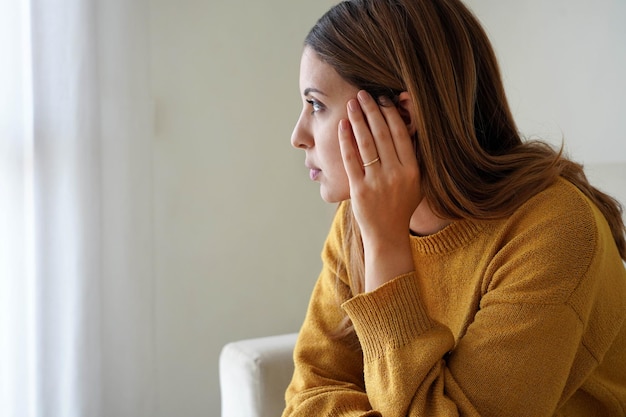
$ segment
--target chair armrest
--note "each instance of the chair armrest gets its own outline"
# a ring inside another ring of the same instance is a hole
[[[284,397],[285,391],[291,379],[294,370],[293,359],[293,351],[297,337],[297,333],[251,339],[229,343],[222,348],[219,361],[222,417],[275,417],[281,415],[285,405]]]

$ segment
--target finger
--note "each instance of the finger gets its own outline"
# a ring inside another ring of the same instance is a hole
[[[345,169],[350,183],[352,183],[358,178],[363,176],[362,163],[360,158],[350,122],[345,119],[339,121],[338,133],[340,149]]]
[[[350,123],[362,162],[363,165],[365,165],[379,157],[380,157],[375,140],[362,108],[357,100],[353,99],[348,102],[348,116]]]
[[[416,162],[416,157],[414,144],[405,122],[397,109],[389,99],[385,98],[381,98],[381,112],[387,124],[398,159],[402,165]]]
[[[359,91],[357,97],[359,101],[364,117],[367,122],[367,128],[377,149],[378,154],[386,164],[395,163],[398,159],[390,130],[388,124],[381,111],[381,107],[377,101],[372,98],[370,94],[365,91]]]

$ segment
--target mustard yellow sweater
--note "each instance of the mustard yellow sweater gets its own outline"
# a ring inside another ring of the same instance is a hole
[[[295,372],[286,394],[285,417],[429,416],[535,416],[626,416],[626,272],[603,216],[574,186],[562,179],[524,204],[509,218],[497,221],[457,221],[433,236],[411,238],[416,272],[399,276],[371,293],[357,295],[340,304],[339,293],[346,290],[348,280],[342,266],[349,261],[341,243],[344,229],[340,207],[323,250],[323,269],[314,290],[294,354]],[[360,347],[332,336],[346,314],[354,324]]]

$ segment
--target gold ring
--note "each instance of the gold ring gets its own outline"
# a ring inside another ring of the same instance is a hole
[[[380,161],[380,155],[373,160],[364,164],[363,163],[363,167],[367,167],[376,163]]]

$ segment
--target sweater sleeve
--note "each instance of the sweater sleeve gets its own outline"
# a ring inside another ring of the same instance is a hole
[[[296,417],[325,416],[342,417],[381,416],[373,411],[368,399],[363,376],[363,357],[356,338],[339,337],[338,333],[346,316],[340,306],[349,290],[343,260],[341,238],[343,232],[341,223],[342,213],[341,206],[336,215],[322,253],[323,267],[312,293],[305,320],[300,330],[294,353],[294,375],[286,393],[286,408],[283,413],[283,417]]]
[[[565,305],[540,305],[521,303],[499,303],[487,306],[478,313],[468,332],[456,345],[452,334],[448,328],[430,320],[420,306],[419,293],[413,276],[407,275],[395,279],[372,293],[360,295],[345,303],[344,307],[353,321],[364,352],[364,373],[370,405],[385,417],[426,416],[553,416],[580,341],[582,326],[574,311]]]

